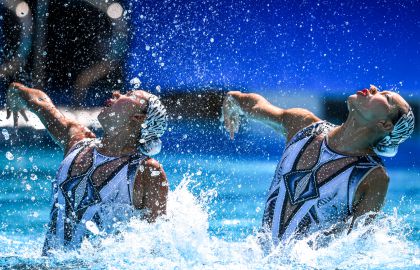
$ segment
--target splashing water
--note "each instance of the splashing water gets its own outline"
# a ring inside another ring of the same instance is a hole
[[[40,257],[43,239],[16,240],[8,236],[0,236],[0,266],[39,268],[96,269],[266,269],[394,269],[402,268],[415,270],[420,264],[418,246],[406,238],[412,231],[405,223],[403,218],[398,216],[396,207],[392,215],[383,215],[375,220],[371,225],[356,227],[349,235],[345,232],[330,239],[328,246],[314,248],[309,244],[323,235],[315,234],[305,239],[292,241],[285,245],[272,248],[267,255],[259,244],[257,233],[239,241],[229,241],[212,236],[209,232],[209,203],[217,194],[217,190],[202,191],[197,198],[191,192],[196,186],[190,175],[186,175],[176,189],[169,194],[167,215],[150,224],[135,215],[126,222],[117,223],[115,229],[118,233],[107,235],[94,229],[97,236],[84,241],[80,250],[70,252],[56,251],[52,257]]]
[[[141,84],[141,82],[139,78],[137,77],[134,78],[130,80],[130,85],[135,89],[139,89]]]
[[[9,140],[10,136],[7,130],[6,129],[2,129],[2,134],[4,138],[6,141]]]
[[[12,160],[14,159],[14,155],[9,151],[7,151],[5,155],[7,159],[11,161]]]

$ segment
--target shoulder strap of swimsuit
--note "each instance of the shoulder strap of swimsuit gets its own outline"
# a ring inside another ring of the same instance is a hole
[[[130,201],[132,205],[132,195],[134,188],[134,184],[137,172],[140,165],[143,160],[147,158],[147,156],[140,154],[135,154],[130,157],[130,158],[128,162],[127,175],[127,184],[129,189]]]
[[[286,146],[286,148],[291,145],[305,138],[312,136],[317,136],[321,134],[326,133],[334,127],[336,126],[326,121],[320,121],[315,123],[314,123],[304,128],[294,135],[291,140],[290,140]]]
[[[356,165],[354,166],[352,171],[349,177],[347,190],[348,202],[348,213],[352,215],[352,211],[353,199],[355,194],[358,187],[361,183],[371,171],[379,167],[384,167],[382,160],[377,156],[365,156],[360,158]]]

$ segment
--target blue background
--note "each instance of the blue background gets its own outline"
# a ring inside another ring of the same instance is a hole
[[[251,0],[233,1],[227,0],[183,1],[179,0],[161,1],[129,1],[132,32],[131,42],[126,67],[127,79],[139,77],[145,89],[154,89],[158,84],[164,88],[183,90],[199,86],[217,86],[272,90],[313,90],[335,94],[354,90],[373,84],[389,89],[393,88],[409,95],[417,95],[420,71],[420,1],[305,1]]]

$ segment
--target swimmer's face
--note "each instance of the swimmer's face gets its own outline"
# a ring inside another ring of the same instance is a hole
[[[348,99],[348,107],[350,112],[359,117],[363,121],[370,123],[375,123],[379,121],[391,121],[397,115],[399,110],[402,110],[404,112],[408,111],[409,106],[407,102],[398,94],[394,92],[390,91],[379,91],[376,87],[372,86],[368,89],[364,89],[359,91],[355,94],[350,96]]]
[[[145,118],[147,109],[148,100],[150,96],[147,92],[140,90],[130,91],[125,94],[121,94],[118,90],[112,93],[112,98],[108,99],[105,103],[105,107],[103,108],[98,116],[98,119],[104,129],[108,129],[123,128],[132,123],[135,117],[136,119],[141,118]]]

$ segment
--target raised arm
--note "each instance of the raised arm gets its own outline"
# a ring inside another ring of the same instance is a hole
[[[135,208],[145,210],[145,219],[149,222],[153,222],[160,216],[166,214],[166,210],[168,191],[168,183],[165,172],[159,162],[151,158],[149,158],[141,165],[136,176],[133,195],[133,204]]]
[[[260,95],[252,93],[243,93],[239,91],[229,91],[223,103],[223,112],[225,127],[230,133],[232,140],[235,133],[238,131],[240,123],[240,119],[239,115],[242,114],[251,119],[263,122],[276,130],[276,131],[284,131],[288,141],[301,129],[311,124],[320,120],[320,119],[311,112],[305,109],[299,108],[283,109],[273,105]]]
[[[349,230],[350,232],[357,218],[365,214],[370,213],[372,214],[366,219],[366,222],[369,222],[373,219],[383,206],[388,187],[389,182],[389,178],[384,168],[382,167],[377,167],[370,172],[360,184],[355,193],[353,203],[353,213],[351,225]]]
[[[23,112],[27,109],[36,114],[44,125],[52,137],[66,152],[76,143],[85,138],[95,138],[95,136],[89,129],[72,119],[65,117],[55,106],[47,94],[46,94],[40,90],[27,87],[19,83],[12,83],[7,92],[7,101],[8,117],[10,117],[10,111],[14,112],[15,126],[17,122],[17,112]]]

